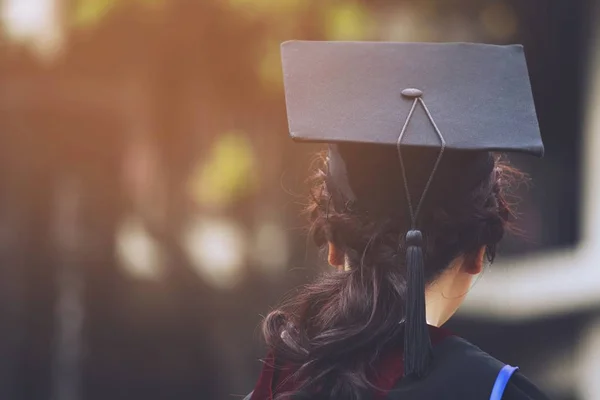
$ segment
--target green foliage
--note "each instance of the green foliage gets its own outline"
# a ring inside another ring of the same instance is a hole
[[[264,87],[268,90],[278,91],[282,89],[283,81],[283,74],[281,65],[280,50],[280,42],[271,39],[267,44],[265,53],[263,55],[258,67],[258,71],[259,77]]]
[[[225,207],[240,198],[252,192],[257,187],[258,181],[257,160],[251,143],[245,133],[238,131],[232,131],[219,136],[207,158],[199,162],[188,183],[189,194],[198,203],[206,206],[217,207]]]
[[[91,27],[101,22],[103,18],[116,9],[124,4],[131,3],[146,7],[156,7],[164,4],[164,0],[73,0],[69,14],[69,20],[72,25],[78,27]]]
[[[227,4],[235,11],[240,12],[246,16],[251,18],[272,19],[280,22],[280,23],[285,21],[280,18],[285,17],[292,17],[305,9],[311,2],[311,0],[226,0]]]
[[[372,34],[373,21],[369,12],[364,5],[356,1],[345,1],[343,2],[335,2],[325,7],[323,21],[325,29],[325,35],[327,40],[356,40],[356,41],[368,39]]]
[[[76,0],[73,4],[73,10],[71,14],[71,21],[76,26],[89,26],[95,24],[107,14],[118,4],[118,0]]]

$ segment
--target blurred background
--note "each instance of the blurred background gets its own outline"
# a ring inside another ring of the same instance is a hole
[[[470,41],[524,44],[547,155],[542,161],[513,157],[513,162],[531,174],[534,184],[522,193],[520,226],[527,236],[505,240],[500,259],[477,284],[467,305],[449,327],[507,363],[516,364],[555,399],[600,400],[600,253],[600,178],[591,172],[600,170],[600,42],[596,28],[600,9],[590,0],[0,0],[0,399],[36,400],[155,399],[236,399],[250,392],[258,376],[264,351],[258,328],[262,318],[288,290],[312,278],[324,265],[305,236],[307,223],[302,213],[311,158],[320,146],[292,144],[288,138],[278,44],[291,39],[418,41]]]

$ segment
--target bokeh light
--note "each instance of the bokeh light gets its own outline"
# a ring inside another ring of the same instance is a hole
[[[255,261],[257,266],[267,275],[280,274],[286,270],[289,257],[289,241],[287,233],[281,225],[277,223],[266,221],[258,226],[257,231],[254,236],[254,242],[252,247]]]
[[[259,76],[264,85],[267,89],[279,94],[283,86],[283,76],[281,64],[280,49],[280,44],[276,41],[272,40],[267,43],[265,52],[259,64]]]
[[[117,232],[117,253],[123,267],[132,277],[143,279],[159,279],[161,275],[160,262],[161,264],[161,254],[156,242],[148,233],[144,228],[142,221],[138,218],[132,216],[123,220]]]
[[[197,217],[189,223],[183,239],[184,246],[198,273],[208,282],[218,288],[225,289],[231,289],[239,282],[247,251],[247,241],[242,229],[234,222],[228,219],[220,218],[203,218]]]
[[[347,2],[331,2],[325,9],[324,19],[329,22],[325,26],[325,35],[328,40],[345,40],[352,41],[369,39],[373,34],[374,22],[371,18],[370,14],[362,2],[355,1]]]
[[[256,157],[251,143],[245,133],[238,131],[232,131],[219,136],[205,159],[199,160],[192,174],[188,185],[190,195],[198,204],[215,208],[225,207],[235,200],[256,189],[259,182]]]
[[[310,1],[302,0],[280,0],[276,1],[268,0],[227,0],[226,2],[234,9],[249,17],[256,18],[263,18],[267,17],[274,18],[283,18],[301,10],[311,4]]]
[[[0,3],[1,9],[2,25],[6,33],[15,40],[25,42],[32,45],[41,54],[45,56],[52,56],[59,51],[62,45],[63,37],[63,28],[61,14],[62,10],[60,6],[61,2],[57,0],[4,0]]]

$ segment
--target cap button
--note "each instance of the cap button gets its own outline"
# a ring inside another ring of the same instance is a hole
[[[417,98],[422,96],[423,95],[423,91],[420,90],[415,88],[407,88],[401,91],[402,96],[409,98]]]

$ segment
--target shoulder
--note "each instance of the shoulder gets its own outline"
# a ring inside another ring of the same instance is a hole
[[[452,400],[473,399],[489,399],[493,386],[500,371],[505,364],[460,337],[453,336],[445,339],[434,347],[434,357],[430,373],[424,378],[417,381],[404,379],[398,382],[394,389],[388,393],[387,399],[392,400],[404,398],[409,394],[411,398],[428,399],[435,399],[439,398],[440,393],[444,393],[444,399]],[[528,399],[537,400],[542,400],[546,399],[537,388],[524,377],[518,373],[510,379],[503,400],[524,400]]]
[[[510,380],[504,393],[503,400],[548,400],[549,398],[536,386],[524,376],[517,372]]]
[[[436,370],[444,374],[448,374],[457,379],[463,379],[471,377],[485,382],[493,384],[498,374],[505,364],[466,340],[456,336],[453,336],[446,339],[434,348],[434,362],[432,368],[434,374]]]

